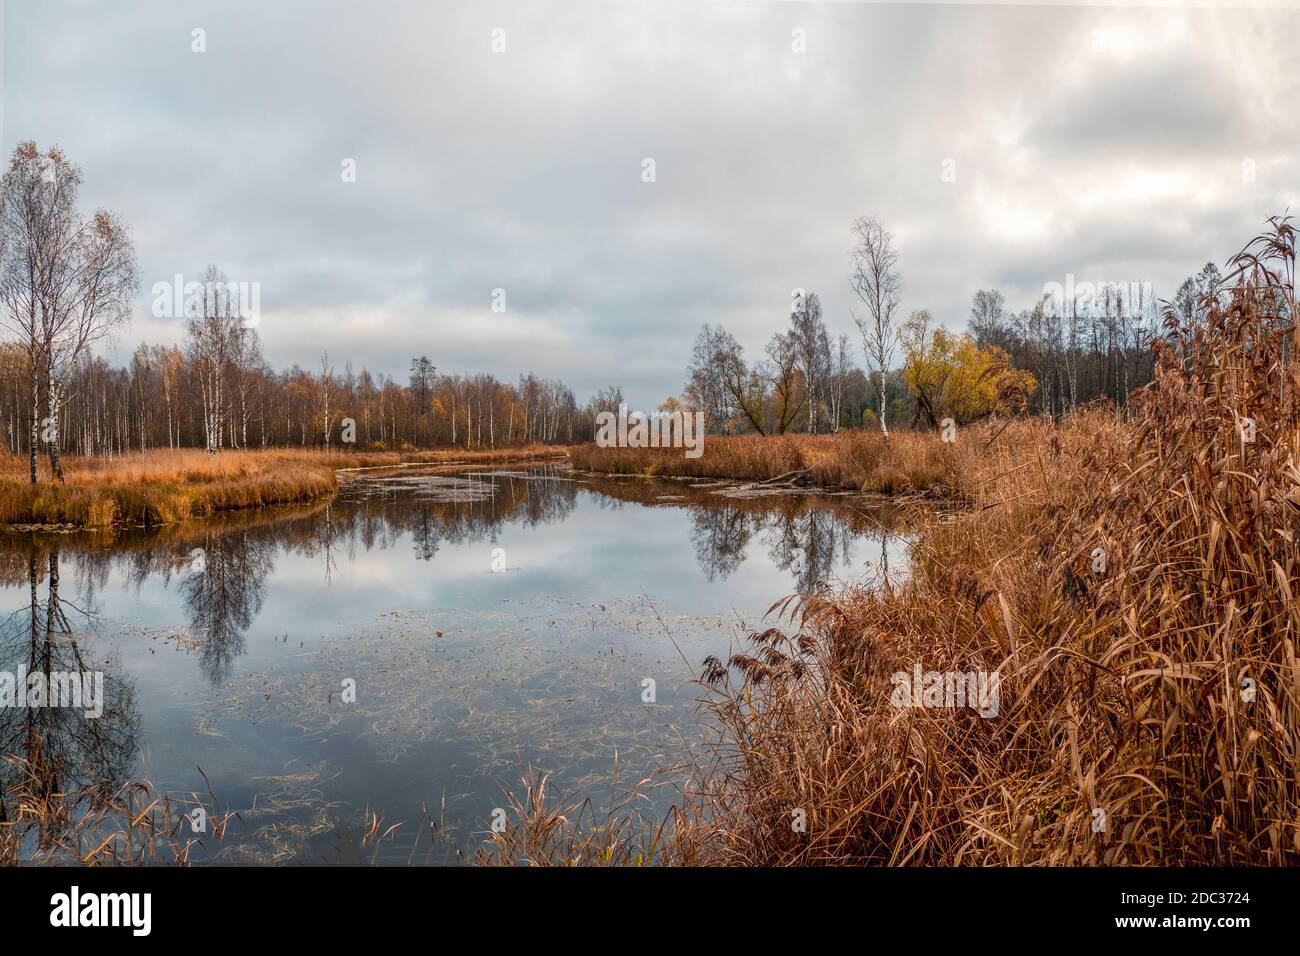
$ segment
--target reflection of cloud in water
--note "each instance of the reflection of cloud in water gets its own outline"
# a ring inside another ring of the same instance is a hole
[[[793,589],[806,593],[851,563],[853,541],[867,535],[882,539],[882,550],[897,543],[885,535],[893,520],[890,508],[832,496],[773,493],[755,496],[715,482],[698,484],[609,480],[587,476],[576,482],[564,466],[548,465],[533,468],[424,474],[390,470],[346,476],[340,496],[320,506],[267,514],[251,513],[164,529],[163,533],[128,532],[111,539],[111,547],[94,547],[95,537],[71,540],[67,548],[81,600],[89,606],[108,581],[111,566],[120,565],[138,589],[150,576],[175,584],[185,603],[193,638],[204,642],[199,664],[213,684],[228,679],[234,660],[245,652],[246,635],[266,600],[266,582],[281,552],[311,557],[321,561],[322,579],[329,580],[341,554],[351,561],[360,550],[388,549],[408,535],[414,559],[434,563],[442,546],[495,541],[505,528],[532,528],[565,521],[573,513],[580,495],[593,496],[599,507],[617,509],[627,504],[686,509],[691,516],[690,538],[700,569],[708,581],[725,580],[742,565],[758,534],[772,564],[791,575]]]
[[[448,819],[464,835],[500,801],[500,788],[512,786],[527,768],[549,772],[556,788],[585,795],[599,795],[616,755],[639,776],[682,759],[681,734],[695,740],[703,730],[692,720],[698,689],[691,670],[662,635],[663,624],[643,597],[592,605],[559,600],[518,602],[499,610],[389,613],[364,632],[333,635],[302,657],[303,667],[282,674],[250,673],[222,688],[203,717],[207,731],[233,737],[240,722],[292,728],[315,748],[337,743],[367,751],[376,762],[368,774],[398,773],[399,766],[433,766],[423,755],[450,747],[463,755],[450,775],[434,775],[430,797],[449,794]],[[722,637],[733,640],[743,622],[732,616],[668,618],[675,639],[689,659],[698,659]],[[658,701],[653,707],[642,702],[642,679],[655,675]],[[308,812],[291,814],[295,827],[320,827],[315,805]],[[356,703],[344,703],[339,692],[344,678],[356,680]]]

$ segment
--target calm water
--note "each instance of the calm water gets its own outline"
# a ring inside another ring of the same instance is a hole
[[[224,808],[241,813],[223,842],[198,855],[232,863],[371,859],[357,844],[365,807],[404,827],[381,851],[383,861],[408,860],[416,829],[426,832],[418,859],[439,862],[479,846],[497,809],[529,769],[551,773],[550,790],[608,800],[614,782],[628,784],[683,757],[682,743],[702,738],[697,679],[707,654],[726,659],[775,600],[824,580],[860,580],[906,563],[900,541],[885,532],[890,515],[858,498],[807,496],[743,498],[682,483],[594,479],[549,466],[451,472],[405,470],[357,474],[330,503],[119,535],[9,535],[3,540],[4,628],[0,635],[0,670],[15,671],[35,654],[50,654],[56,668],[105,670],[109,708],[99,721],[72,712],[0,707],[0,750],[22,754],[38,725],[67,789],[142,777],[171,793],[206,792],[201,767]],[[440,822],[444,843],[430,859],[425,818]],[[672,797],[662,791],[645,808],[660,813]]]

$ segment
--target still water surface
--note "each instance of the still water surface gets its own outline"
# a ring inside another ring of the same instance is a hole
[[[887,508],[858,497],[787,495],[749,498],[723,486],[594,478],[550,465],[466,471],[394,470],[351,474],[334,500],[309,507],[269,510],[125,535],[8,535],[2,543],[5,626],[0,635],[0,670],[14,671],[40,647],[61,662],[106,670],[109,712],[97,722],[64,712],[39,717],[47,755],[57,754],[64,788],[143,777],[168,793],[206,792],[201,767],[224,808],[240,812],[225,840],[194,855],[223,862],[353,861],[372,857],[357,844],[366,808],[404,828],[379,851],[383,862],[406,861],[417,828],[426,834],[419,860],[450,861],[482,844],[493,814],[529,769],[551,773],[549,790],[609,800],[616,752],[621,785],[683,758],[683,746],[704,736],[696,683],[707,655],[726,659],[777,599],[824,581],[861,580],[904,567],[904,549]],[[18,754],[31,743],[32,715],[20,708],[0,708],[0,749]],[[428,854],[428,819],[439,822],[440,851]],[[658,792],[643,809],[664,811],[672,793]]]

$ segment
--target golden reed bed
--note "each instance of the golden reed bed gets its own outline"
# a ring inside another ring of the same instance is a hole
[[[199,449],[163,449],[108,458],[64,457],[66,484],[51,483],[43,470],[41,483],[32,486],[27,477],[27,459],[10,456],[0,457],[0,525],[71,525],[99,529],[116,525],[157,525],[234,509],[309,501],[331,494],[337,489],[336,469],[406,464],[443,464],[558,457],[563,452],[540,445],[492,451],[441,450],[402,452],[346,452],[290,449],[228,450],[212,456]]]
[[[569,456],[576,468],[609,474],[764,481],[805,469],[810,482],[826,488],[891,494],[951,494],[957,491],[960,475],[958,445],[944,443],[937,433],[895,432],[887,442],[879,431],[862,429],[829,435],[735,436],[706,436],[700,458],[687,458],[680,448],[604,448],[591,444],[570,447]]]

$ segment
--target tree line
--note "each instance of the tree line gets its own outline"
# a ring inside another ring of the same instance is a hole
[[[344,445],[373,450],[450,447],[479,450],[533,443],[558,443],[591,440],[595,432],[593,407],[577,405],[572,390],[560,382],[528,374],[511,384],[488,374],[460,375],[422,372],[407,383],[346,364],[336,369],[325,356],[323,368],[274,370],[252,348],[216,363],[188,342],[183,346],[140,345],[123,368],[94,355],[81,360],[62,383],[59,438],[63,450],[76,454],[109,456],[161,448],[249,449],[273,447],[336,448]],[[49,452],[42,437],[48,418],[43,400],[38,408],[29,392],[30,366],[21,350],[6,344],[0,347],[0,424],[9,454],[27,454],[34,407],[37,423],[37,447]]]
[[[902,285],[894,236],[874,217],[860,217],[852,223],[848,283],[856,305],[848,310],[859,340],[830,333],[817,292],[793,289],[788,325],[774,332],[759,358],[749,361],[739,341],[721,325],[705,323],[693,344],[682,392],[685,405],[705,410],[710,431],[725,433],[835,432],[842,428],[934,428],[947,417],[961,424],[996,413],[1044,414],[1059,418],[1072,408],[1102,399],[1124,408],[1132,392],[1150,382],[1154,372],[1153,343],[1170,320],[1187,328],[1204,318],[1224,279],[1212,262],[1184,282],[1170,303],[1158,300],[1146,282],[1076,282],[1073,276],[1045,285],[1043,295],[1030,307],[1014,312],[998,289],[976,291],[963,332],[950,332],[926,309],[913,310],[904,320],[899,313]],[[854,359],[860,347],[863,367]]]

